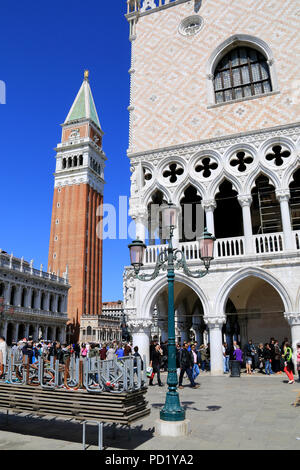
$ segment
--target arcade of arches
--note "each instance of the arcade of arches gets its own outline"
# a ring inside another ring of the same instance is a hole
[[[294,345],[295,339],[300,340],[298,323],[293,330],[293,325],[288,322],[285,316],[285,308],[279,292],[268,282],[257,276],[251,275],[242,279],[233,286],[224,302],[224,314],[218,311],[219,315],[211,316],[207,315],[200,299],[194,290],[182,282],[175,282],[175,290],[174,294],[175,310],[176,342],[181,343],[186,340],[195,340],[200,344],[210,343],[212,372],[217,375],[223,371],[222,342],[226,341],[230,345],[235,339],[243,348],[250,338],[255,344],[264,343],[274,337],[280,341],[287,337]],[[153,300],[150,308],[153,318],[149,331],[148,345],[150,336],[155,337],[155,323],[159,324],[159,341],[167,341],[168,335],[167,312],[167,287],[163,287]],[[141,337],[133,334],[133,341],[140,346]]]
[[[180,201],[181,212],[180,219],[179,239],[181,242],[194,241],[199,235],[196,229],[198,220],[202,221],[200,231],[205,224],[209,231],[219,239],[244,236],[249,237],[253,235],[283,232],[288,236],[291,230],[300,230],[300,168],[293,173],[289,188],[289,194],[282,195],[276,189],[268,177],[262,173],[257,176],[252,186],[251,195],[240,195],[231,182],[224,178],[217,190],[214,201],[210,201],[209,205],[201,196],[198,190],[191,184],[186,187],[181,196]],[[166,202],[166,198],[160,190],[155,190],[152,196],[151,201],[148,205],[148,217],[149,245],[155,245],[157,238],[161,244],[166,243],[162,236],[161,217],[158,210],[159,206]],[[184,214],[188,206],[192,207],[188,218],[189,222],[188,227],[184,227]],[[205,210],[204,221],[200,218],[196,207],[201,207]],[[287,241],[287,249],[292,242]],[[284,203],[288,198],[288,206]]]

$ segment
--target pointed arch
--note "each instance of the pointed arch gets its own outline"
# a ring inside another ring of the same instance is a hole
[[[280,189],[281,185],[280,180],[276,173],[271,170],[268,168],[266,168],[260,164],[259,164],[255,171],[250,174],[247,179],[245,183],[245,193],[247,194],[251,194],[251,192],[254,188],[256,179],[261,176],[264,176],[268,178],[272,184],[274,186],[275,190]]]
[[[184,193],[189,186],[194,186],[197,191],[198,192],[200,197],[203,198],[205,190],[200,182],[195,180],[194,178],[189,175],[185,179],[185,180],[180,183],[177,187],[174,193],[172,202],[178,206],[180,205],[180,202],[184,194]]]
[[[143,198],[144,200],[145,207],[147,207],[150,202],[153,195],[156,191],[161,191],[164,195],[167,201],[167,202],[171,202],[172,198],[170,193],[167,188],[165,188],[162,184],[157,181],[155,181],[155,183],[145,190]]]
[[[209,198],[214,199],[219,190],[219,186],[224,182],[227,180],[227,181],[231,183],[238,194],[242,194],[242,188],[240,180],[235,176],[234,175],[229,173],[225,170],[212,182],[212,183],[209,189]]]

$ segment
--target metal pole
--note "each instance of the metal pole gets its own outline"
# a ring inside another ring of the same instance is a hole
[[[178,379],[177,375],[176,362],[175,326],[174,297],[174,282],[175,278],[174,263],[173,244],[172,246],[173,229],[171,229],[168,247],[168,266],[167,270],[168,288],[168,376],[167,381],[168,387],[168,391],[166,395],[166,400],[164,408],[161,410],[160,415],[161,420],[168,421],[181,421],[185,420],[185,410],[181,407],[180,402],[179,395],[177,391]]]

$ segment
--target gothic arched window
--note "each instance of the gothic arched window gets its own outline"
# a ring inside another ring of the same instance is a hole
[[[240,46],[233,49],[222,58],[215,69],[214,78],[214,84],[216,104],[268,93],[272,91],[272,87],[269,68],[267,61],[263,54],[252,48]]]

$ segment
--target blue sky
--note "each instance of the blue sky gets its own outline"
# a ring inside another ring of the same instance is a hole
[[[129,195],[130,173],[126,152],[128,145],[128,124],[130,49],[128,37],[128,24],[124,16],[126,9],[126,0],[84,0],[53,0],[49,2],[17,0],[13,2],[1,2],[0,52],[0,79],[7,84],[7,103],[0,106],[1,166],[1,225],[0,248],[29,260],[33,258],[36,266],[47,264],[55,166],[54,149],[61,138],[61,124],[65,119],[82,82],[84,68],[90,69],[90,82],[102,127],[105,133],[103,146],[108,159],[105,175],[105,202],[117,205],[119,195]],[[103,279],[103,300],[122,300],[122,279],[123,267],[130,261],[126,241],[110,240],[104,242]]]

